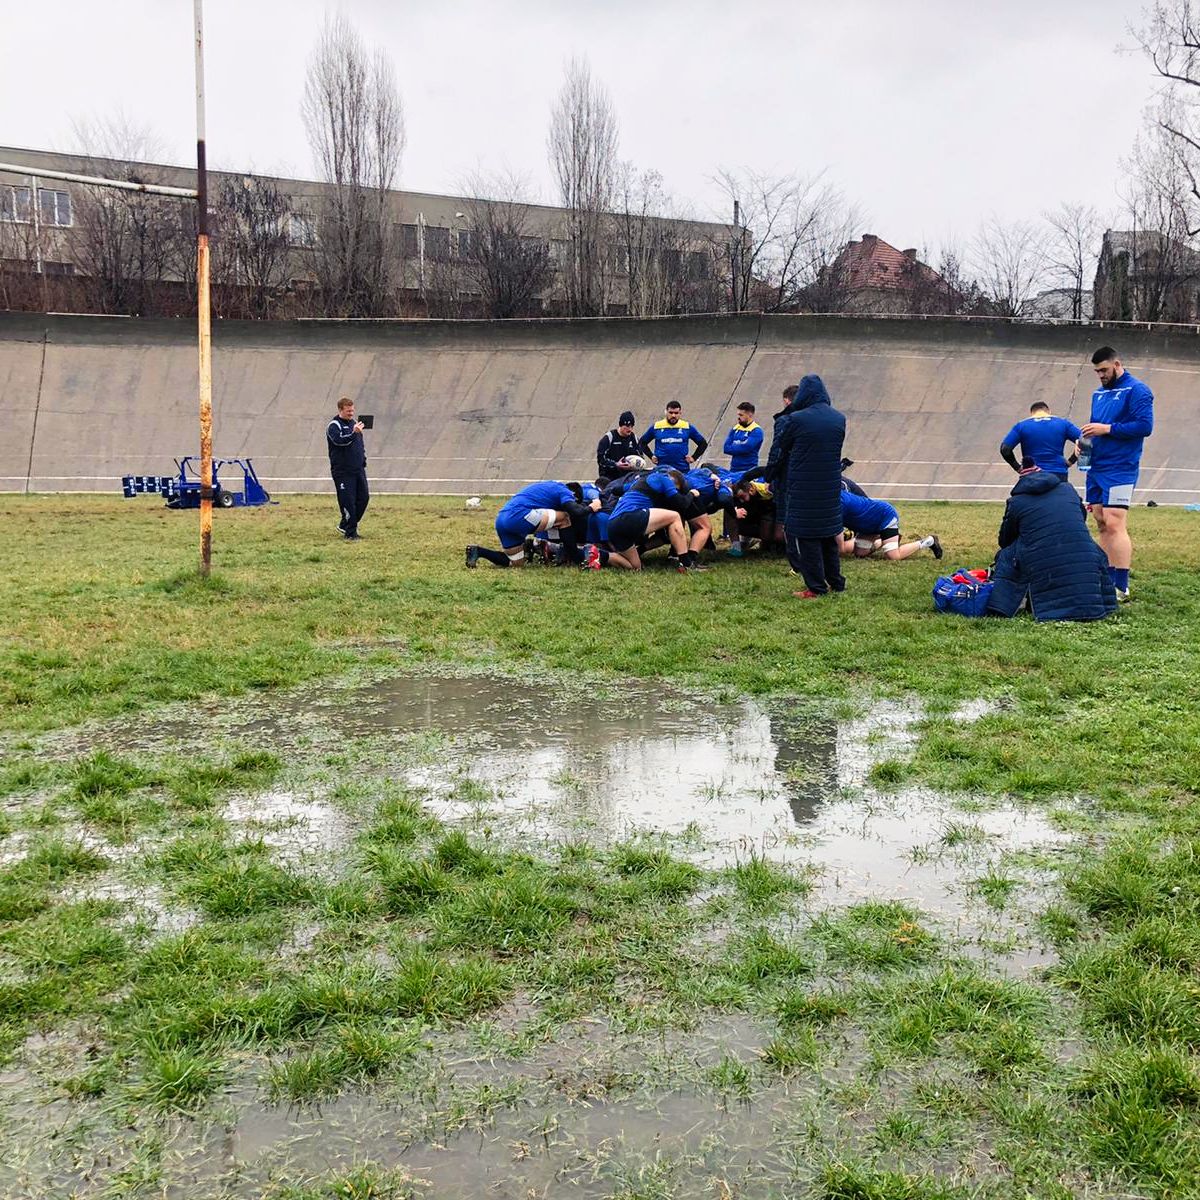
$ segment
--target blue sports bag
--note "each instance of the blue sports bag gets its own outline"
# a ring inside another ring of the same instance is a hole
[[[936,610],[968,617],[983,617],[986,613],[987,606],[994,583],[989,579],[979,579],[976,573],[961,568],[954,571],[952,575],[939,577],[931,591]]]

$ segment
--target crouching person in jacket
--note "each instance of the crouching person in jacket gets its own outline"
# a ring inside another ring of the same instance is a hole
[[[993,571],[994,584],[988,604],[987,615],[1014,616],[1027,597],[1035,620],[1042,621],[1064,620],[1087,621],[1104,618],[1115,611],[1117,602],[1105,554],[1093,540],[1086,526],[1086,512],[1074,488],[1062,476],[1041,470],[1027,461],[1010,495],[999,532],[1000,549]]]

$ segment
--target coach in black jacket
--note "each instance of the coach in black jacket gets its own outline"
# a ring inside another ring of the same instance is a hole
[[[369,503],[369,491],[366,470],[365,446],[362,434],[364,425],[356,419],[354,400],[344,397],[338,401],[337,415],[329,422],[326,432],[331,473],[335,486],[341,518],[338,527],[347,540],[359,539],[358,525]]]

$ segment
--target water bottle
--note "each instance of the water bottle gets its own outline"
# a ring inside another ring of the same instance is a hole
[[[1078,443],[1078,467],[1081,472],[1087,472],[1090,468],[1092,453],[1092,439],[1081,437]]]

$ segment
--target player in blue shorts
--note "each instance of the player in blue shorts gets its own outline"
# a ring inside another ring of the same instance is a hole
[[[529,484],[505,504],[497,514],[495,526],[503,552],[498,552],[479,546],[467,546],[465,554],[466,566],[473,568],[481,558],[500,568],[523,567],[527,554],[527,541],[539,532],[551,529],[569,530],[574,521],[585,519],[588,512],[600,510],[599,498],[585,504],[579,484],[572,486],[558,481],[545,480]]]
[[[1078,442],[1081,432],[1075,424],[1065,418],[1052,416],[1048,403],[1039,401],[1031,404],[1029,417],[1015,424],[1000,444],[1000,455],[1019,474],[1022,468],[1015,449],[1020,446],[1022,458],[1032,461],[1041,470],[1067,478],[1069,465],[1077,460],[1073,452],[1069,460],[1064,455],[1064,447],[1069,442],[1073,445]]]
[[[842,536],[841,554],[864,558],[878,552],[890,560],[903,560],[923,549],[931,550],[935,558],[941,559],[944,552],[937,535],[929,535],[916,541],[902,544],[900,539],[899,514],[891,504],[855,493],[843,487],[842,498],[843,524],[854,533],[852,538]]]
[[[1081,428],[1081,436],[1092,441],[1090,469],[1087,474],[1086,503],[1096,522],[1099,543],[1108,558],[1109,572],[1120,601],[1130,599],[1129,576],[1133,547],[1126,523],[1138,477],[1144,439],[1153,432],[1153,393],[1149,387],[1126,371],[1114,349],[1105,345],[1095,351],[1091,358],[1100,385],[1092,394],[1090,421]]]

